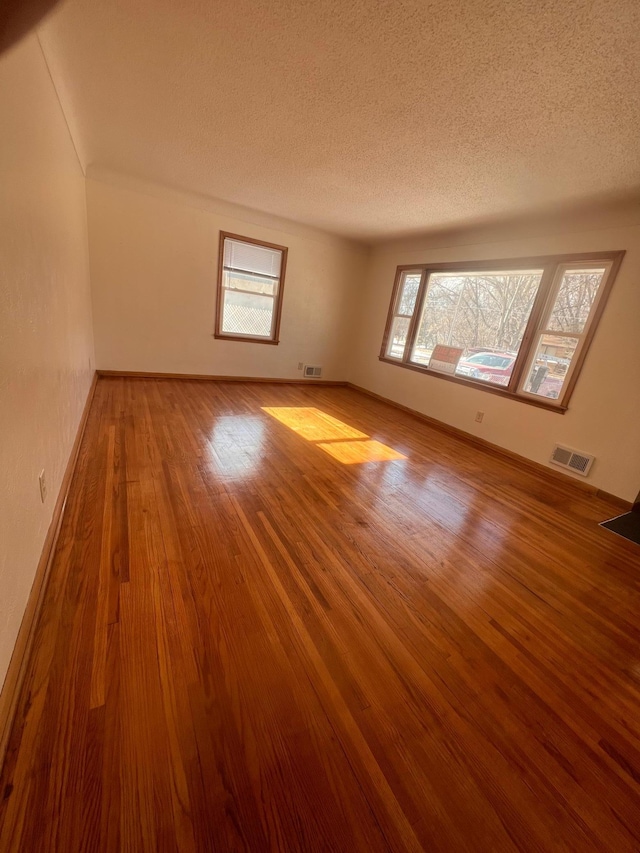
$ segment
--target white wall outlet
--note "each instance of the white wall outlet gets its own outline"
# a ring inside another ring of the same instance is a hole
[[[478,410],[475,417],[475,421],[478,423],[482,423],[484,416],[484,412]]]
[[[46,498],[47,492],[47,487],[46,483],[45,470],[43,469],[39,476],[39,484],[40,490],[41,502],[44,503]]]
[[[298,362],[298,367],[296,368],[300,371],[303,370],[303,366],[304,366],[303,362]]]

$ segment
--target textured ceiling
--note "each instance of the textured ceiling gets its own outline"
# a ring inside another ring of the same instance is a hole
[[[131,176],[245,205],[355,238],[369,241],[416,232],[455,227],[632,195],[640,185],[640,2],[633,0],[259,0],[67,0],[42,27],[40,37],[84,166],[120,171]]]

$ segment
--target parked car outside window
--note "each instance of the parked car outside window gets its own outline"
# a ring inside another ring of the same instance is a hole
[[[515,354],[510,353],[480,352],[460,361],[456,370],[457,375],[466,376],[506,386],[513,370],[516,358]]]

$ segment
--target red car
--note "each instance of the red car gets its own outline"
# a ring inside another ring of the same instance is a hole
[[[473,378],[485,380],[496,384],[507,385],[515,363],[516,355],[512,353],[500,352],[479,352],[461,360],[456,370],[456,374]]]

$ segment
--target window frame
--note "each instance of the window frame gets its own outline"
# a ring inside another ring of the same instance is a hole
[[[570,400],[620,266],[625,254],[625,250],[496,259],[490,260],[398,265],[397,268],[379,356],[380,361],[465,386],[485,391],[562,414],[567,411]],[[508,386],[502,386],[481,380],[438,372],[410,361],[427,295],[430,275],[443,272],[493,272],[542,269],[542,275],[509,381]],[[594,266],[598,263],[608,266],[605,281],[601,285],[584,330],[581,334],[567,333],[563,337],[579,337],[580,341],[560,396],[555,402],[523,391],[528,365],[533,359],[536,340],[545,331],[540,329],[543,318],[547,317],[560,285],[562,268],[578,264]],[[397,358],[387,355],[387,348],[398,305],[404,276],[408,273],[420,273],[421,277],[402,357]]]
[[[279,336],[288,252],[288,247],[258,239],[220,230],[219,235],[218,269],[214,339],[273,345],[278,345],[280,341]],[[254,336],[247,334],[239,334],[222,331],[223,303],[225,287],[223,286],[224,266],[224,248],[226,238],[252,245],[281,251],[281,265],[277,293],[273,298],[274,302],[271,331],[270,336]]]

